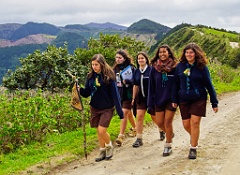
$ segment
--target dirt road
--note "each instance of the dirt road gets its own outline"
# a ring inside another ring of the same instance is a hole
[[[49,175],[177,175],[181,174],[188,175],[235,175],[240,174],[240,92],[239,92],[222,95],[219,99],[219,112],[215,114],[212,110],[210,105],[208,102],[207,117],[202,119],[201,126],[201,133],[199,142],[198,155],[196,160],[190,160],[187,158],[189,149],[189,135],[184,131],[179,113],[176,115],[174,121],[174,128],[175,136],[173,140],[173,153],[168,157],[162,157],[164,141],[159,141],[159,135],[156,126],[147,127],[144,132],[143,137],[144,145],[139,148],[134,148],[131,146],[135,139],[136,138],[127,138],[127,139],[122,147],[115,147],[114,156],[110,161],[95,162],[94,159],[98,152],[93,152],[88,158],[88,160],[83,159],[79,161],[75,161],[52,170]]]

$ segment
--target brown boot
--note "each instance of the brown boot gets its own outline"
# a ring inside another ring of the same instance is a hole
[[[122,146],[124,138],[124,136],[118,136],[117,140],[116,138],[116,143],[119,147]]]

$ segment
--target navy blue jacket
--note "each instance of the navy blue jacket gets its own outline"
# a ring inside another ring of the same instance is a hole
[[[167,76],[168,80],[164,82],[163,81],[162,77],[162,73],[158,71],[153,67],[152,68],[150,72],[149,83],[148,98],[147,103],[149,111],[150,110],[152,110],[154,106],[165,106],[167,102],[172,102],[171,96],[172,92],[172,88],[174,73],[175,69],[174,68],[171,72],[167,73]]]
[[[135,70],[133,78],[133,84],[139,87],[139,93],[138,91],[137,101],[139,100],[143,101],[142,100],[147,102],[148,92],[149,76],[151,68],[151,66],[148,66],[146,70],[143,73],[143,88],[142,90],[141,83],[141,77],[142,73],[140,72],[139,68]],[[144,96],[143,98],[143,94],[142,91],[144,91],[145,98]]]
[[[190,90],[197,89],[199,90],[200,95],[200,99],[205,100],[207,100],[207,90],[210,96],[210,101],[212,105],[212,107],[217,107],[218,105],[218,101],[216,95],[216,93],[211,80],[209,71],[206,65],[202,70],[201,70],[194,65],[194,66],[191,67],[189,79],[190,79],[189,84],[190,82]],[[180,62],[177,66],[175,72],[174,82],[173,87],[173,92],[172,96],[174,104],[175,103],[184,102],[188,102],[187,101],[180,97],[179,92],[182,90],[186,90],[187,88],[186,76],[183,72],[188,68],[187,63]]]
[[[98,75],[99,77],[99,83],[102,84],[98,87],[94,86],[94,82],[96,78],[97,74],[95,72],[92,77],[86,81],[85,86],[83,89],[81,86],[80,91],[80,95],[84,97],[88,97],[91,96],[91,99],[90,104],[93,108],[98,109],[107,109],[111,108],[115,106],[118,114],[121,119],[124,118],[123,112],[122,110],[120,98],[117,88],[116,83],[114,80],[110,80],[109,84],[107,84],[103,81],[102,76],[102,74]]]

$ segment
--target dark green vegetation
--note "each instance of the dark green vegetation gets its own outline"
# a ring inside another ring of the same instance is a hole
[[[128,37],[120,38],[120,35],[106,35],[100,34],[99,41],[91,38],[88,43],[88,49],[79,48],[75,50],[74,54],[72,55],[68,53],[67,47],[62,48],[62,47],[49,46],[44,52],[36,51],[32,54],[29,54],[28,57],[20,59],[21,65],[14,71],[8,71],[6,75],[3,79],[3,85],[11,90],[22,89],[31,89],[40,88],[43,90],[57,91],[59,89],[67,88],[71,83],[71,78],[67,75],[66,70],[70,70],[73,74],[79,77],[79,82],[82,83],[85,81],[85,78],[88,71],[90,61],[93,55],[97,53],[102,53],[111,66],[114,61],[115,55],[115,51],[119,48],[127,49],[131,55],[135,54],[142,50],[146,50],[144,43],[135,40]]]
[[[91,37],[87,40],[86,47],[74,49],[72,54],[68,49],[69,43],[65,46],[63,41],[68,37],[75,45],[84,43],[80,41],[74,43],[74,36],[80,39],[86,39],[79,36],[79,32],[60,32],[57,38],[63,46],[47,45],[45,49],[37,49],[28,54],[22,55],[17,68],[5,74],[3,84],[9,89],[0,95],[0,144],[1,148],[0,157],[0,174],[15,174],[23,170],[29,174],[34,174],[34,172],[29,171],[29,167],[39,163],[47,162],[54,158],[60,156],[65,158],[56,163],[59,164],[83,157],[84,153],[83,144],[82,119],[83,115],[88,122],[89,112],[89,99],[83,99],[85,110],[81,113],[70,107],[70,89],[73,83],[65,71],[67,69],[79,78],[80,85],[84,83],[90,64],[91,57],[96,53],[102,53],[111,66],[114,61],[115,51],[119,48],[127,49],[134,58],[136,53],[142,50],[149,51],[144,42],[117,34],[112,35],[100,33],[97,38]],[[239,48],[233,48],[229,42],[234,42],[239,43],[239,34],[222,30],[214,29],[204,26],[193,26],[189,24],[182,24],[175,27],[166,34],[156,34],[155,39],[159,42],[150,48],[149,55],[153,55],[160,44],[167,43],[174,49],[175,53],[179,56],[183,47],[190,42],[195,42],[202,46],[206,52],[210,62],[209,67],[213,82],[218,94],[230,91],[240,91],[240,85],[239,57]],[[87,152],[90,153],[97,145],[96,131],[87,125]],[[111,133],[112,141],[116,138],[119,131],[120,121],[115,115],[108,131]],[[65,27],[69,30],[75,30],[80,29],[85,31],[89,30],[86,26],[76,25]],[[146,123],[152,121],[148,115],[146,117]],[[16,47],[9,47],[9,53],[11,49]],[[17,60],[17,56],[15,56],[15,61]]]

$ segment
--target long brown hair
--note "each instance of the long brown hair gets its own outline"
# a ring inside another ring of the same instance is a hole
[[[163,48],[167,49],[167,50],[169,54],[169,58],[172,58],[175,63],[176,59],[174,55],[174,53],[170,47],[169,45],[165,44],[164,44],[160,46],[155,54],[155,55],[151,61],[152,66],[155,62],[156,64],[156,62],[159,58],[159,53],[161,48]]]
[[[180,62],[187,62],[186,56],[185,55],[186,51],[190,49],[194,51],[195,55],[195,59],[196,65],[199,69],[202,69],[207,63],[207,59],[205,54],[201,47],[197,45],[198,44],[191,42],[193,43],[190,43],[186,46],[185,47],[182,52],[182,54],[180,58]]]
[[[113,70],[108,64],[105,60],[102,54],[96,54],[92,57],[91,62],[93,61],[97,61],[100,65],[101,69],[101,74],[104,82],[108,84],[111,79],[114,80],[115,80],[115,74]],[[92,67],[91,65],[91,69],[87,77],[89,78],[87,79],[91,78],[94,72],[93,68]]]

